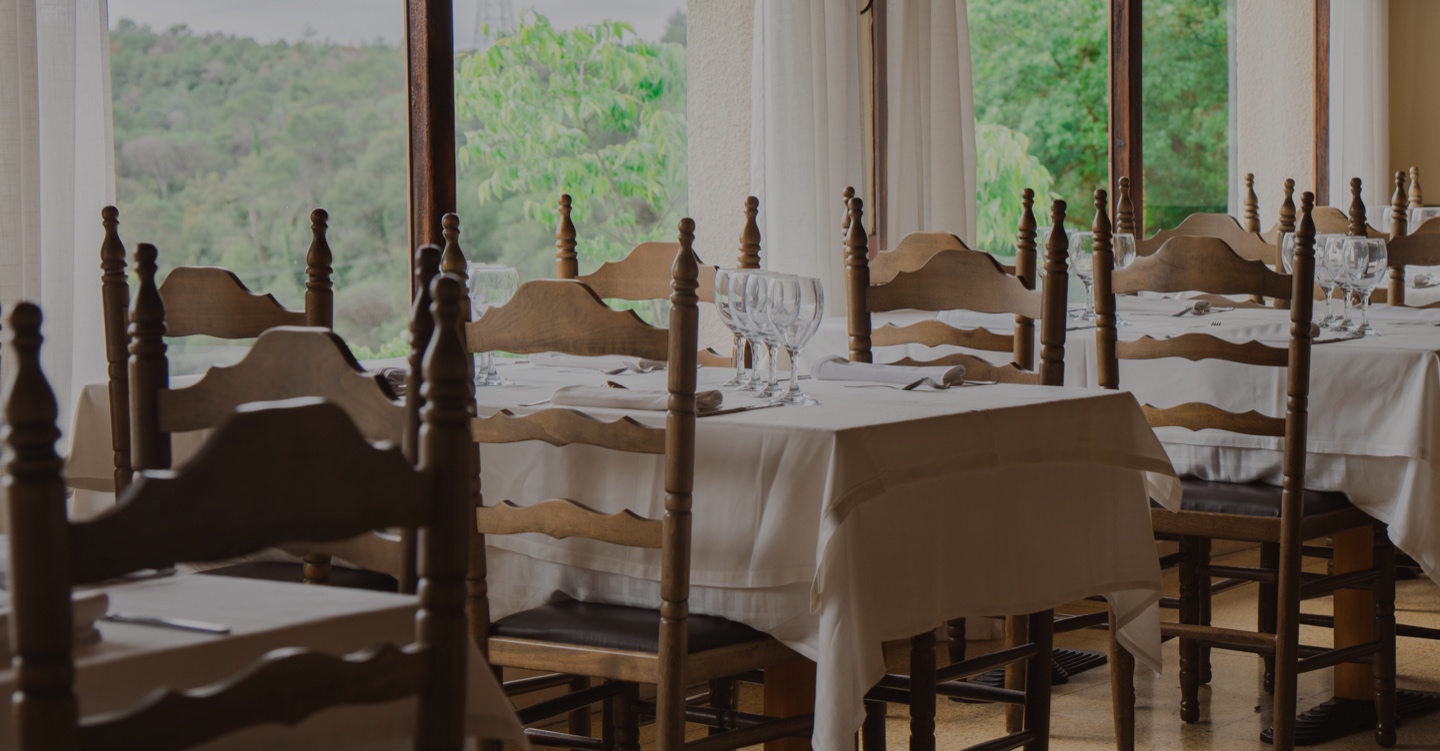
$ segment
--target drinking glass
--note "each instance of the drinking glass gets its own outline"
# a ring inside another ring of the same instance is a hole
[[[1424,206],[1410,208],[1408,212],[1407,231],[1413,234],[1420,225],[1429,220],[1440,215],[1440,206]]]
[[[1326,277],[1330,280],[1330,289],[1340,288],[1344,299],[1343,318],[1337,322],[1332,322],[1330,329],[1337,331],[1348,331],[1352,330],[1350,298],[1352,291],[1344,253],[1344,235],[1328,235],[1325,242],[1323,264],[1317,264],[1317,285],[1319,281],[1319,267],[1323,265]],[[1328,299],[1332,293],[1327,289],[1327,318],[1329,311]]]
[[[722,323],[733,333],[733,351],[735,374],[721,386],[727,388],[740,388],[744,386],[746,373],[744,365],[745,341],[732,307],[732,295],[738,296],[740,290],[743,286],[743,274],[729,269],[719,269],[716,274],[714,299],[717,311]]]
[[[1085,289],[1086,298],[1084,308],[1077,314],[1072,312],[1071,317],[1087,322],[1096,320],[1093,304],[1093,266],[1094,234],[1089,232],[1078,232],[1071,235],[1069,249],[1070,269],[1081,281]]]
[[[469,262],[467,266],[469,294],[473,317],[477,320],[491,308],[505,304],[513,297],[519,285],[519,276],[516,268],[495,264]],[[475,386],[502,386],[511,383],[496,373],[494,353],[488,352],[475,355]]]
[[[760,321],[764,312],[765,291],[762,279],[763,272],[751,270],[735,271],[732,277],[730,295],[731,314],[752,355],[750,371],[744,383],[738,387],[742,390],[753,391],[760,382],[761,362],[770,353],[761,338]]]
[[[1053,226],[1039,226],[1036,231],[1036,246],[1037,250],[1036,271],[1037,278],[1044,278],[1046,274],[1045,268],[1046,246],[1053,230]],[[1072,248],[1074,242],[1076,231],[1068,228],[1066,234]]]
[[[1281,264],[1283,272],[1287,274],[1293,274],[1293,261],[1296,249],[1295,232],[1284,232],[1281,237],[1280,253],[1281,257]]]
[[[1331,312],[1331,299],[1333,291],[1337,283],[1337,278],[1334,273],[1335,265],[1330,262],[1329,255],[1330,240],[1337,235],[1321,235],[1316,238],[1315,250],[1316,254],[1315,263],[1315,284],[1322,290],[1325,306],[1325,315],[1318,325],[1322,328],[1334,328],[1339,322]],[[1293,260],[1293,245],[1291,256]]]
[[[752,272],[752,278],[747,281],[744,291],[745,301],[745,313],[754,336],[752,342],[762,344],[766,366],[764,379],[750,386],[750,390],[758,396],[771,397],[780,395],[780,388],[777,384],[775,356],[780,345],[778,333],[769,316],[770,298],[770,281],[779,275],[772,272]]]
[[[1343,239],[1343,251],[1347,274],[1354,289],[1360,296],[1361,306],[1361,322],[1354,330],[1359,336],[1380,336],[1380,332],[1368,325],[1368,307],[1371,292],[1386,275],[1388,269],[1386,243],[1385,239],[1361,237],[1348,237]]]
[[[778,400],[785,403],[804,406],[817,405],[818,401],[801,391],[798,385],[798,354],[818,330],[824,313],[824,301],[823,288],[819,279],[811,277],[783,276],[771,280],[769,314],[779,333],[781,344],[789,356],[791,367],[788,387]]]
[[[1114,256],[1114,268],[1117,270],[1126,268],[1133,262],[1136,256],[1136,247],[1134,235],[1129,233],[1118,233],[1112,236],[1112,248]],[[1115,322],[1117,326],[1128,326],[1132,324],[1120,316],[1117,308],[1115,315]]]

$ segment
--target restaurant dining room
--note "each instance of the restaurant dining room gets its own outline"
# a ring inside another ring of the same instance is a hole
[[[992,751],[1440,748],[1440,453],[1440,203],[1426,204],[1424,181],[1440,192],[1440,44],[1436,0],[0,0],[0,653],[0,751],[441,751],[558,748],[579,751]]]

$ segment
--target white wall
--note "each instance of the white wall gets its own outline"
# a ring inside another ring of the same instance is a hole
[[[689,0],[687,9],[688,79],[687,101],[689,192],[690,215],[696,220],[696,248],[704,261],[724,267],[735,267],[739,236],[744,224],[743,203],[750,190],[751,56],[753,32],[753,3],[749,0]],[[701,342],[722,352],[729,352],[729,335],[716,319],[702,318]]]
[[[1255,174],[1262,226],[1267,229],[1275,223],[1282,198],[1283,181],[1288,178],[1296,179],[1296,204],[1302,191],[1314,191],[1314,61],[1313,40],[1314,29],[1313,0],[1238,0],[1237,40],[1237,165],[1241,178],[1247,171]]]

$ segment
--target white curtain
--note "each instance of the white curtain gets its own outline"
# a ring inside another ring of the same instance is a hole
[[[847,0],[757,0],[754,16],[751,153],[752,189],[761,202],[760,216],[765,265],[768,269],[819,277],[827,294],[827,312],[836,313],[844,310],[843,259],[841,242],[842,190],[853,185],[869,207],[864,157],[865,108],[861,74],[862,27],[857,5]]]
[[[114,175],[110,96],[107,0],[0,0],[0,239],[0,310],[8,311],[16,301],[27,300],[41,304],[45,314],[43,364],[60,403],[62,425],[68,435],[70,409],[84,384],[106,380],[99,292],[100,208],[114,201]]]
[[[866,203],[866,229],[874,230],[867,152],[869,140],[862,59],[869,42],[869,21],[858,13],[864,3],[850,0],[756,0],[752,57],[751,183],[761,202],[761,224],[767,269],[820,277],[827,291],[827,312],[843,312],[842,190],[850,185]],[[966,0],[908,0],[887,5],[888,163],[886,241],[891,244],[913,230],[949,231],[973,242],[976,228],[975,126]]]
[[[886,235],[890,245],[914,231],[944,231],[954,233],[973,246],[976,236],[976,168],[975,119],[969,33],[965,0],[909,0],[889,4],[887,22],[888,120],[888,199]]]
[[[1350,204],[1350,179],[1358,176],[1361,180],[1370,224],[1383,231],[1388,229],[1388,215],[1385,211],[1393,191],[1393,172],[1401,167],[1390,165],[1389,132],[1389,87],[1388,0],[1332,0],[1330,43],[1330,203],[1347,211]]]

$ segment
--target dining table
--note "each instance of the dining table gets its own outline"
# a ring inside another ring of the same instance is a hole
[[[1440,431],[1440,310],[1371,305],[1367,317],[1379,336],[1356,336],[1354,332],[1320,327],[1313,341],[1307,440],[1306,487],[1345,492],[1355,506],[1388,525],[1389,538],[1435,582],[1440,580]],[[1165,407],[1201,400],[1229,410],[1285,414],[1285,371],[1224,362],[1164,359],[1120,362],[1119,384],[1143,404]],[[1118,339],[1163,338],[1202,332],[1238,342],[1252,341],[1285,347],[1290,326],[1288,310],[1215,303],[1197,306],[1194,299],[1151,296],[1117,296]],[[1282,439],[1164,426],[1155,430],[1178,474],[1217,481],[1282,483]],[[1344,663],[1335,668],[1335,699],[1311,711],[1301,722],[1300,733],[1313,732],[1316,741],[1365,726],[1374,687],[1369,665]],[[1072,304],[1065,345],[1065,385],[1096,388],[1096,325]],[[1368,591],[1342,590],[1335,593],[1335,646],[1367,642],[1373,632],[1373,604]],[[875,328],[937,319],[956,327],[1008,332],[1014,328],[1014,316],[963,311],[902,311],[875,319]],[[847,354],[845,320],[826,318],[801,361],[802,369],[827,356]],[[1370,566],[1368,531],[1335,538],[1336,573]],[[910,357],[927,361],[960,349],[899,345],[874,350],[877,362]],[[1399,705],[1402,717],[1440,708],[1440,696],[1401,690]],[[969,352],[999,362],[1009,362],[1012,354]],[[1317,324],[1326,314],[1326,307],[1317,300],[1314,313]],[[1329,310],[1338,317],[1345,315],[1340,299]],[[1350,315],[1359,322],[1358,306]]]
[[[138,702],[156,688],[193,689],[229,679],[266,653],[283,647],[300,647],[337,655],[370,648],[383,643],[407,644],[414,640],[417,603],[414,597],[354,589],[312,586],[232,577],[177,574],[172,570],[152,571],[78,590],[76,597],[97,589],[106,594],[110,614],[147,620],[151,623],[96,621],[99,638],[76,645],[76,688],[82,716],[124,709]],[[202,751],[236,751],[261,748],[271,751],[397,751],[411,748],[415,719],[414,698],[381,704],[342,706],[323,710],[292,726],[269,724],[251,727],[195,747]],[[466,692],[466,732],[470,738],[524,744],[523,731],[507,697],[479,654],[472,647]],[[0,711],[0,751],[14,748],[13,714]],[[15,688],[15,669],[7,664],[0,672],[0,691],[9,696]],[[224,633],[193,630],[199,626]]]
[[[863,696],[885,673],[883,646],[957,618],[1037,612],[1102,594],[1115,612],[1118,640],[1149,670],[1161,668],[1158,607],[1162,584],[1147,512],[1150,497],[1173,507],[1179,500],[1179,481],[1135,399],[1127,392],[994,384],[906,391],[880,383],[803,380],[818,406],[773,406],[747,393],[724,390],[724,408],[760,408],[702,416],[697,421],[690,611],[730,618],[766,632],[816,663],[813,748],[850,750],[864,714]],[[487,538],[488,589],[493,618],[563,597],[653,608],[659,601],[659,551],[620,548],[589,540],[518,535]],[[663,457],[531,442],[483,447],[480,490],[485,504],[578,496],[604,514],[626,509],[657,518],[663,511]],[[499,371],[512,385],[476,388],[478,414],[539,409],[563,386],[610,386],[662,392],[667,374],[650,368],[555,367],[503,359]],[[67,464],[69,483],[101,493],[110,474],[109,452],[77,441]],[[76,434],[109,426],[103,398],[92,398],[76,407]],[[599,418],[628,415],[641,423],[662,425],[665,413],[584,408]],[[734,371],[701,367],[700,388],[715,389]],[[187,443],[175,441],[176,462],[184,461]]]

